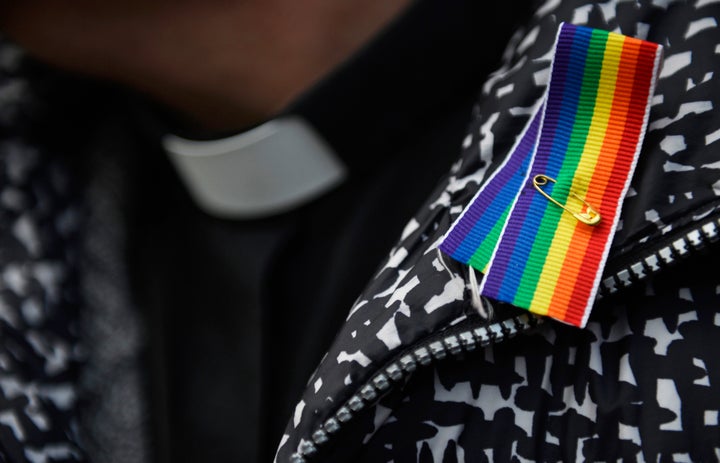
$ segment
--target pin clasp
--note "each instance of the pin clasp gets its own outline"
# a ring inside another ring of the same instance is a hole
[[[553,198],[544,191],[541,187],[547,185],[549,181],[556,184],[556,180],[546,175],[538,174],[533,177],[533,184],[537,191],[545,197],[551,202],[568,212],[579,221],[585,224],[593,226],[597,225],[601,220],[601,215],[587,202],[576,194],[571,192],[571,195],[584,204],[580,211],[573,211]]]

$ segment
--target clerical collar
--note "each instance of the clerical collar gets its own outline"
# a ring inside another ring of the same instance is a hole
[[[342,182],[346,175],[346,168],[330,147],[316,131],[299,116],[285,116],[270,121],[242,133],[226,138],[208,141],[196,141],[169,134],[161,140],[165,149],[197,204],[206,212],[217,217],[241,219],[259,218],[285,212],[313,200]]]

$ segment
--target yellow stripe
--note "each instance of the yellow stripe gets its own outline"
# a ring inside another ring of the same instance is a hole
[[[582,198],[586,198],[587,188],[597,163],[610,116],[612,104],[599,104],[600,101],[612,102],[624,38],[622,35],[610,33],[606,44],[591,125],[589,129],[586,143],[574,177],[570,192],[574,193]],[[529,309],[538,314],[546,314],[555,290],[572,290],[572,287],[566,288],[557,284],[571,286],[571,282],[557,282],[566,257],[572,259],[582,259],[583,255],[576,255],[572,253],[584,253],[584,249],[569,249],[576,227],[589,227],[580,223],[568,213],[564,212],[558,225],[557,230],[552,242],[532,300]],[[570,195],[567,200],[570,207],[579,207]]]

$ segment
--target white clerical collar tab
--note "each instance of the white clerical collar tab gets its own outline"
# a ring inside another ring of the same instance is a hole
[[[174,135],[166,135],[161,142],[197,204],[206,212],[217,217],[241,219],[260,218],[288,211],[315,199],[343,181],[346,175],[346,168],[326,143],[311,126],[298,117],[284,117],[273,120],[240,134],[219,140],[199,141],[184,139]]]

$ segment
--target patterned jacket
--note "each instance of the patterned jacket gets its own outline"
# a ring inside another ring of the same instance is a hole
[[[720,365],[715,354],[720,346],[720,281],[715,270],[720,229],[720,116],[713,110],[720,102],[717,80],[720,75],[720,3],[710,0],[571,1],[549,0],[539,5],[531,19],[511,38],[501,67],[482,84],[458,161],[408,225],[392,251],[349,312],[345,324],[307,384],[279,445],[276,462],[342,462],[621,461],[720,461]],[[483,312],[472,308],[468,269],[436,251],[440,240],[492,171],[502,162],[546,88],[557,26],[563,21],[618,32],[664,45],[664,59],[651,107],[647,133],[600,285],[600,293],[588,326],[580,330],[498,303]]]

